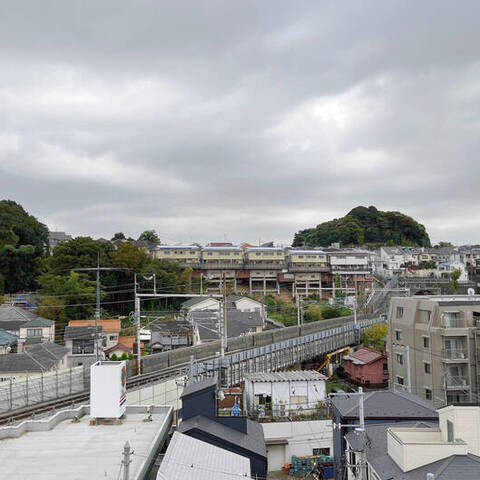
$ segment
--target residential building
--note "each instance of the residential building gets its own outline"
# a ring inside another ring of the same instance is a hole
[[[17,379],[22,378],[27,376],[31,377],[45,372],[67,368],[67,359],[68,349],[60,345],[53,343],[42,343],[31,346],[23,353],[0,355],[0,381],[4,381],[10,378]]]
[[[391,278],[395,275],[401,274],[404,270],[405,258],[403,251],[398,247],[391,247],[383,246],[379,248],[380,258],[380,265],[381,269],[377,273],[387,278]]]
[[[250,474],[250,460],[245,457],[210,444],[179,432],[174,432],[157,474],[156,480],[231,480],[238,477],[247,480],[251,479]]]
[[[132,354],[136,354],[137,352],[136,348],[137,340],[136,336],[119,336],[117,344],[108,348],[104,350],[105,355],[110,358],[115,354],[119,358],[126,354],[127,356]],[[140,349],[143,353],[144,347],[144,343],[140,340]]]
[[[0,459],[2,478],[23,479],[61,479],[65,480],[88,479],[109,479],[127,478],[123,473],[122,461],[128,461],[128,478],[137,480],[148,480],[154,477],[158,457],[168,437],[172,425],[173,408],[155,405],[145,406],[128,405],[122,421],[103,424],[91,425],[90,408],[88,404],[60,411],[50,417],[39,419],[27,419],[20,424],[0,427]]]
[[[40,317],[37,317],[28,321],[21,326],[19,330],[19,337],[17,342],[19,354],[31,345],[48,342],[54,343],[55,339],[55,322],[51,320]]]
[[[211,310],[218,310],[220,307],[220,301],[215,298],[211,297],[194,297],[182,303],[181,309],[189,313],[194,311]]]
[[[153,350],[158,351],[172,350],[177,348],[181,348],[189,346],[193,343],[192,325],[186,321],[178,320],[174,320],[172,321],[152,322],[149,326],[151,330],[151,345]]]
[[[438,410],[439,423],[425,422],[368,425],[365,431],[353,431],[345,435],[349,453],[348,479],[356,479],[360,467],[364,473],[364,477],[379,480],[416,480],[423,479],[446,480],[475,480],[479,479],[480,463],[480,406],[449,406]]]
[[[64,335],[65,345],[68,350],[68,367],[73,367],[83,365],[89,366],[97,361],[97,352],[100,359],[104,359],[103,350],[103,345],[106,341],[102,326],[94,327],[96,326],[66,326]]]
[[[72,239],[72,236],[68,235],[64,232],[56,231],[49,231],[48,238],[50,249],[50,253],[52,253],[56,246]]]
[[[194,438],[237,454],[250,460],[250,473],[252,477],[266,478],[267,468],[267,455],[263,430],[260,424],[249,419],[245,416],[217,416],[217,400],[218,393],[216,377],[211,377],[205,380],[189,384],[185,388],[181,396],[182,402],[181,421],[178,427],[178,431]]]
[[[368,348],[361,348],[344,357],[344,369],[348,377],[348,381],[354,384],[367,388],[381,388],[388,387],[388,360],[386,355]]]
[[[466,266],[462,262],[456,261],[448,261],[439,263],[435,272],[435,276],[438,278],[443,278],[450,279],[452,273],[456,270],[460,270],[460,276],[458,279],[458,283],[468,282],[469,280],[468,271],[467,273]]]
[[[388,315],[389,334],[387,343],[390,378],[391,388],[410,390],[421,398],[431,401],[436,405],[475,401],[479,393],[479,379],[477,374],[480,358],[479,354],[480,330],[480,295],[453,295],[451,296],[418,296],[403,298],[392,298]]]
[[[0,329],[0,355],[5,354],[12,353],[16,353],[18,337],[4,330]]]
[[[261,373],[249,373],[245,375],[244,404],[249,414],[258,413],[262,416],[284,417],[301,411],[308,412],[313,412],[317,409],[319,402],[325,401],[326,395],[325,376],[314,370],[303,370],[301,371],[275,372]]]
[[[270,421],[261,424],[263,429],[267,448],[268,462],[268,471],[280,471],[286,463],[290,463],[293,455],[299,457],[317,455],[325,455],[329,456],[333,455],[333,439],[332,435],[333,427],[331,419],[325,420],[309,420],[295,421],[289,418],[289,421]]]
[[[108,349],[118,344],[121,328],[121,319],[101,319],[97,320],[91,319],[87,320],[70,320],[68,326],[71,327],[80,327],[78,326],[87,327],[87,326],[94,327],[96,325],[103,328],[103,332],[105,337],[105,343],[104,348]]]
[[[364,394],[364,421],[367,428],[378,423],[392,423],[399,424],[407,422],[427,422],[438,423],[438,414],[429,402],[421,399],[415,395],[405,392],[381,391],[372,391]],[[347,448],[345,437],[348,433],[354,431],[359,425],[359,395],[338,394],[333,396],[331,400],[333,423],[339,427],[333,429],[333,437],[335,468],[335,480],[341,480],[345,478],[345,463],[348,459],[345,455]]]
[[[17,306],[6,304],[0,305],[0,328],[10,333],[19,337],[20,335],[20,328],[28,322],[40,318],[31,309],[27,309]]]
[[[160,245],[156,247],[154,253],[154,257],[163,260],[173,260],[180,261],[182,265],[192,265],[194,266],[200,263],[200,247],[193,245],[178,246],[168,245]]]

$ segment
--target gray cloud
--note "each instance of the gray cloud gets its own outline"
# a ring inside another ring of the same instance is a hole
[[[460,243],[480,241],[480,220],[477,214],[480,77],[478,20],[480,5],[477,1],[449,2],[378,1],[324,2],[257,1],[95,2],[0,2],[0,189],[2,197],[15,199],[50,226],[73,233],[108,237],[118,230],[136,236],[145,228],[156,228],[165,241],[206,241],[226,238],[235,242],[273,239],[287,244],[295,231],[343,214],[360,203],[405,212],[425,224],[434,241],[448,240]]]

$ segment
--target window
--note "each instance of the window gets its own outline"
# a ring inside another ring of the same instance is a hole
[[[454,427],[453,423],[449,420],[447,420],[447,441],[449,442],[453,442],[454,440]]]
[[[402,318],[404,313],[404,308],[402,307],[397,307],[396,312],[396,318]]]
[[[388,363],[383,363],[383,373],[386,374],[388,373]]]
[[[403,355],[401,354],[396,354],[397,363],[401,365],[403,365]]]
[[[42,337],[42,329],[40,328],[30,328],[32,329],[27,329],[27,337]]]
[[[400,341],[402,338],[402,334],[401,330],[395,330],[395,339],[396,341]]]
[[[330,448],[326,447],[328,448],[313,448],[312,453],[313,456],[317,456],[322,455],[330,456]]]
[[[110,335],[109,338],[110,341],[114,341],[116,340],[116,336],[114,335]]]
[[[425,388],[425,398],[428,400],[432,400],[432,390],[428,388]]]
[[[255,254],[256,256],[260,256],[262,254],[260,252],[256,252]]]
[[[430,374],[431,372],[431,364],[427,362],[424,362],[424,371],[426,374]]]
[[[398,383],[400,385],[404,385],[404,378],[400,376],[397,376],[396,379],[396,383]]]
[[[430,348],[430,338],[428,337],[423,337],[423,344],[424,348]]]

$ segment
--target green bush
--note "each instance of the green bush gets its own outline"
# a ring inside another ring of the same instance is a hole
[[[114,353],[110,356],[110,360],[113,361],[118,361],[118,358],[116,354]]]
[[[123,361],[128,359],[128,357],[126,352],[123,352],[120,358]]]

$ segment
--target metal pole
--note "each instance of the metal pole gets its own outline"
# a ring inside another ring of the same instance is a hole
[[[225,354],[225,350],[229,349],[228,348],[228,342],[227,319],[227,308],[226,285],[226,275],[224,272],[223,277],[223,333],[222,337],[223,345],[222,352],[222,356],[223,358]]]
[[[123,480],[129,480],[130,466],[131,461],[130,459],[131,451],[130,446],[128,441],[127,441],[124,446],[123,453],[122,452],[123,457],[122,461],[123,471]]]
[[[154,294],[158,293],[156,291],[156,275],[157,274],[153,273],[153,280],[154,290]]]
[[[141,374],[141,356],[140,335],[140,331],[141,327],[140,322],[140,296],[139,298],[137,294],[135,294],[135,315],[137,331],[137,364],[138,374]]]
[[[96,362],[100,361],[99,360],[99,353],[98,330],[98,322],[100,318],[100,269],[99,256],[99,252],[97,252],[97,261],[96,284],[96,299],[95,322],[95,350]]]
[[[365,430],[364,406],[364,397],[363,388],[359,386],[359,414],[360,430],[363,431]]]
[[[200,273],[200,294],[203,294],[203,273]]]

